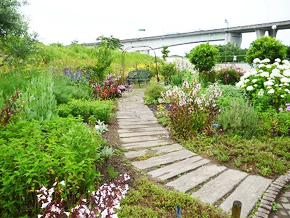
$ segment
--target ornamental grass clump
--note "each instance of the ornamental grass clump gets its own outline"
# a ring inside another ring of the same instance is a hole
[[[275,59],[275,63],[271,64],[269,59],[261,60],[257,58],[254,61],[255,70],[249,71],[244,74],[236,85],[238,87],[245,90],[248,96],[254,101],[255,105],[262,104],[266,109],[270,105],[277,109],[281,108],[285,108],[286,103],[290,102],[290,64],[288,60]]]
[[[210,135],[213,134],[211,123],[214,119],[216,115],[217,111],[216,99],[222,94],[216,83],[210,86],[204,95],[201,91],[201,85],[194,82],[190,84],[185,80],[183,84],[182,89],[176,86],[171,90],[169,90],[162,94],[162,98],[158,100],[161,103],[167,103],[171,104],[168,114],[170,122],[170,126],[173,131],[173,134],[182,139],[187,139],[195,137],[199,133]]]

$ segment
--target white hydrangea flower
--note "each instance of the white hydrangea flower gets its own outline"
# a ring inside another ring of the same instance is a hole
[[[270,89],[268,92],[269,94],[273,94],[275,92],[274,89]]]
[[[266,68],[270,69],[272,67],[269,63],[267,66],[266,64]]]
[[[252,82],[255,83],[259,80],[256,79],[253,79]]]
[[[260,76],[265,77],[269,77],[269,72],[264,72],[260,74]]]
[[[282,95],[281,94],[281,98],[284,98],[286,96]]]
[[[253,90],[253,86],[249,86],[245,89],[248,91],[249,91]]]
[[[259,96],[262,96],[264,94],[264,90],[262,89],[260,89],[260,91],[258,93]]]
[[[268,59],[265,59],[261,62],[269,63],[270,61],[270,59],[266,58]]]
[[[285,70],[283,73],[284,76],[289,76],[290,78],[290,71],[289,70]]]
[[[281,77],[281,82],[284,83],[290,83],[290,78],[283,77],[282,79]]]
[[[287,60],[283,60],[282,63],[287,64],[289,64],[289,61]]]
[[[245,78],[243,79],[250,77],[252,75],[251,72],[249,72],[249,71],[245,73],[243,77]]]
[[[276,62],[281,62],[281,59],[280,58],[276,58],[275,61]]]
[[[264,64],[259,64],[258,67],[260,68],[264,67]]]
[[[254,62],[255,64],[260,62],[262,61],[258,58],[256,58],[253,60],[253,64]]]
[[[274,82],[271,80],[264,82],[264,86],[269,86],[274,85]]]

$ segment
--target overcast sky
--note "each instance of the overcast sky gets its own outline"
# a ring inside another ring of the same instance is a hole
[[[163,0],[145,0],[143,1],[133,0],[42,0],[27,0],[30,4],[21,8],[23,14],[29,17],[31,29],[39,34],[40,41],[47,44],[59,42],[65,45],[70,44],[73,40],[77,40],[81,43],[86,43],[95,42],[97,37],[101,35],[108,37],[112,35],[117,38],[124,39],[157,35],[172,33],[179,33],[192,31],[200,29],[203,30],[221,28],[226,27],[225,19],[229,20],[229,27],[278,21],[290,20],[290,0],[179,0],[175,1]],[[280,30],[277,35],[277,39],[281,40],[283,44],[290,45],[290,30]],[[255,33],[243,34],[242,48],[248,47],[251,42],[256,39]],[[188,53],[193,45],[178,49]],[[139,32],[138,29],[145,29],[145,32]]]

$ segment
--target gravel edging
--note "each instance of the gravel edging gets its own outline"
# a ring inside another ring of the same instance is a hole
[[[253,217],[254,218],[268,218],[268,217],[272,210],[272,204],[276,201],[277,197],[281,191],[284,185],[288,183],[290,180],[290,169],[286,174],[281,176],[278,178],[273,182],[271,184],[266,191],[261,200],[260,206]]]

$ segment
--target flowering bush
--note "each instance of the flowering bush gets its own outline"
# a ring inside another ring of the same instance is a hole
[[[47,218],[54,217],[52,218],[71,217],[85,217],[89,218],[100,217],[104,218],[109,217],[116,218],[118,217],[114,210],[120,208],[120,200],[124,197],[130,187],[125,183],[130,179],[130,175],[125,174],[120,176],[120,178],[114,183],[104,184],[99,188],[97,192],[94,191],[89,193],[87,199],[79,199],[78,205],[71,209],[71,212],[66,212],[64,207],[65,203],[61,196],[62,192],[64,191],[65,185],[65,181],[60,182],[56,181],[53,185],[53,187],[49,189],[43,186],[39,191],[39,195],[37,195],[38,200],[43,210],[43,214],[38,216],[38,218]],[[58,187],[60,183],[61,187]]]
[[[217,73],[217,79],[221,82],[219,83],[230,85],[228,84],[233,85],[239,81],[241,77],[245,72],[243,69],[233,66],[229,67],[227,67],[215,69],[216,75]]]
[[[103,100],[113,99],[119,97],[121,97],[121,94],[126,91],[130,87],[123,84],[121,84],[121,77],[114,77],[110,75],[108,75],[103,84],[95,83],[92,85],[95,99],[96,98],[100,98]]]
[[[162,94],[162,98],[158,100],[161,103],[170,103],[169,115],[170,125],[174,133],[181,138],[186,139],[193,137],[199,132],[203,132],[207,134],[212,134],[211,126],[211,122],[214,118],[217,111],[216,99],[222,94],[221,91],[216,83],[208,87],[205,94],[201,93],[201,85],[194,82],[190,85],[185,79],[182,89],[176,86],[171,90],[169,90]]]
[[[269,65],[270,59],[261,60],[257,58],[254,61],[255,70],[247,72],[242,76],[240,81],[235,85],[245,90],[250,98],[255,99],[259,104],[259,98],[261,101],[266,98],[268,102],[265,102],[273,106],[277,109],[281,107],[281,108],[285,108],[285,104],[290,102],[290,86],[289,88],[290,80],[290,64],[288,60],[281,61],[280,59],[275,59],[275,63]]]

